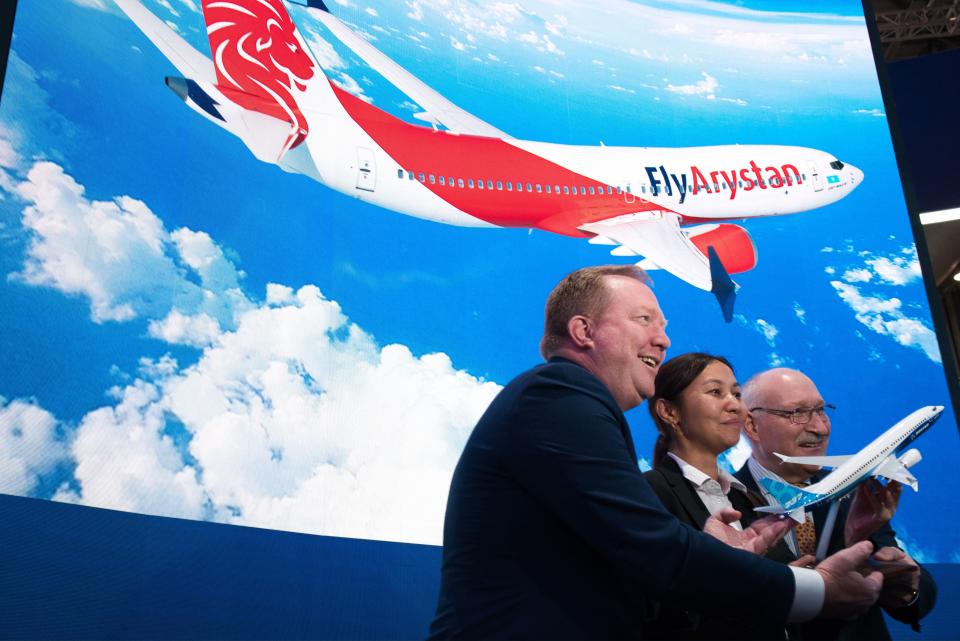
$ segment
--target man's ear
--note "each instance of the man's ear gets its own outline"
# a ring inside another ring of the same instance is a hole
[[[592,348],[594,344],[593,337],[593,327],[589,318],[582,315],[576,315],[571,317],[567,324],[567,330],[571,341],[577,348],[586,349]]]
[[[747,412],[744,423],[743,432],[748,439],[753,442],[759,442],[758,426],[751,413]]]
[[[656,400],[654,408],[658,417],[667,424],[673,426],[679,424],[679,408],[665,399],[661,398]]]

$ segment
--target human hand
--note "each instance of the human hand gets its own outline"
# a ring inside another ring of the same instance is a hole
[[[814,568],[816,564],[815,556],[810,554],[806,554],[793,561],[788,564],[791,566],[803,568]]]
[[[860,541],[865,540],[891,519],[897,508],[899,499],[902,489],[902,485],[895,481],[889,481],[885,486],[874,478],[863,483],[858,487],[851,504],[844,529],[844,542],[848,547]]]
[[[733,528],[729,524],[740,519],[742,513],[731,508],[724,508],[715,515],[709,517],[705,523],[703,531],[708,534],[732,547],[750,552],[758,555],[762,555],[782,538],[791,527],[790,520],[773,515],[759,519],[742,531]]]
[[[883,576],[881,572],[868,570],[866,575],[860,571],[868,565],[868,558],[873,549],[873,543],[863,540],[828,557],[815,568],[824,580],[825,596],[821,616],[828,618],[851,619],[861,614],[877,601],[883,585]]]
[[[888,546],[879,549],[871,558],[871,566],[884,575],[884,584],[880,596],[881,605],[892,608],[898,608],[910,605],[917,596],[919,587],[921,573],[918,564],[905,552],[896,547]]]

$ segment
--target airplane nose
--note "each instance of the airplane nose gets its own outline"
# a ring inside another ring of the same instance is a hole
[[[846,167],[849,171],[850,178],[851,182],[851,187],[855,188],[860,185],[863,181],[864,177],[864,173],[859,169],[854,166],[848,164]]]

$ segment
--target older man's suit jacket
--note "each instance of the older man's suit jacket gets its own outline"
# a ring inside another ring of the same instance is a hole
[[[822,619],[816,619],[798,626],[800,638],[811,641],[824,640],[849,640],[854,641],[887,640],[891,638],[878,603],[874,604],[865,614],[853,621],[848,622]],[[928,571],[921,566],[921,575],[917,599],[912,606],[901,608],[885,608],[886,612],[896,620],[906,623],[919,630],[919,621],[934,607],[937,591],[936,584]],[[827,555],[832,554],[844,548],[844,528],[852,500],[843,500],[838,510],[837,517],[828,548]],[[876,549],[889,546],[899,547],[894,530],[887,523],[870,537]],[[812,509],[817,541],[819,542],[830,505],[825,503],[816,506]],[[748,466],[744,465],[735,475],[748,489],[760,495],[760,490]],[[821,471],[811,479],[815,482],[827,474]],[[791,561],[795,556],[791,553]]]
[[[430,635],[435,638],[617,639],[640,638],[650,599],[668,598],[680,603],[708,602],[710,609],[757,617],[764,622],[783,623],[793,600],[794,581],[789,568],[731,548],[683,524],[665,510],[640,471],[628,425],[607,388],[587,370],[565,359],[553,359],[515,378],[496,398],[471,433],[453,476],[446,513],[440,595]],[[718,581],[716,577],[737,577],[733,582]]]

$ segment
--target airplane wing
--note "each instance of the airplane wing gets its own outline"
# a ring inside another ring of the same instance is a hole
[[[176,68],[183,76],[199,83],[206,90],[216,83],[216,73],[212,61],[191,46],[162,20],[156,16],[136,0],[114,0],[120,8]]]
[[[834,456],[792,457],[776,453],[774,454],[784,462],[805,465],[814,465],[824,467],[836,468],[852,457],[850,455]]]
[[[912,475],[904,464],[895,456],[889,456],[873,473],[874,476],[879,476],[902,483],[911,487],[914,491],[918,491],[918,480]]]
[[[319,19],[340,41],[402,92],[425,109],[425,113],[416,115],[417,118],[428,122],[441,124],[452,132],[505,139],[512,137],[459,107],[424,83],[377,49],[333,15],[322,0],[308,0],[308,7],[320,10],[311,14]]]
[[[581,225],[580,229],[596,234],[605,241],[612,241],[655,264],[695,287],[714,293],[720,303],[726,322],[732,321],[733,304],[737,287],[729,277],[713,247],[708,247],[707,256],[691,240],[690,236],[680,228],[681,217],[672,211],[645,211]]]

